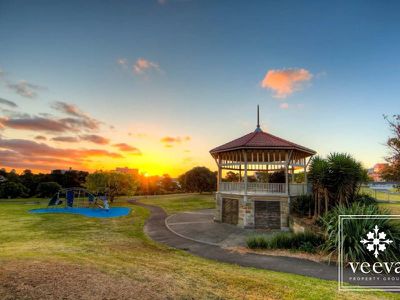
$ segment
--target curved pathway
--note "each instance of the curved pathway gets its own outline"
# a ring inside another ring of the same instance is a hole
[[[287,257],[272,256],[249,253],[242,253],[232,252],[215,245],[206,244],[186,239],[169,231],[165,224],[165,220],[167,215],[163,209],[159,207],[141,203],[134,200],[128,202],[150,209],[151,214],[148,220],[146,221],[144,231],[154,240],[175,248],[184,250],[202,257],[223,262],[235,264],[246,267],[251,267],[308,276],[329,280],[337,280],[337,267],[302,259]]]

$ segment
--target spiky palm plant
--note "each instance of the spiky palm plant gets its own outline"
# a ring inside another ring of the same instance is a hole
[[[328,171],[325,178],[327,187],[334,203],[339,204],[345,204],[347,205],[352,202],[358,190],[358,189],[364,178],[364,170],[361,165],[361,163],[357,161],[350,155],[346,153],[332,153],[327,157]]]
[[[325,198],[325,211],[329,210],[328,209],[328,205],[329,195],[327,188],[327,177],[329,169],[328,168],[328,162],[324,159],[319,156],[315,156],[312,160],[310,164],[309,177],[312,183],[314,202],[315,207],[314,210],[314,217],[316,218],[320,216],[321,210],[321,200]]]

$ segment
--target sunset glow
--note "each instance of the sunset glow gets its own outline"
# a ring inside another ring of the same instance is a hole
[[[234,2],[229,13],[224,2],[215,3],[211,11],[207,3],[192,1],[158,1],[100,3],[88,1],[83,5],[68,1],[40,7],[28,1],[14,5],[6,0],[0,6],[0,69],[0,166],[8,169],[42,171],[71,168],[90,171],[120,167],[138,168],[141,173],[156,175],[168,173],[174,177],[195,166],[205,166],[215,170],[215,163],[209,154],[210,149],[254,130],[256,123],[256,105],[260,104],[261,127],[268,132],[297,143],[308,145],[323,156],[333,151],[350,153],[369,167],[383,160],[386,153],[384,142],[389,133],[382,115],[390,113],[398,104],[399,63],[397,57],[400,47],[397,39],[398,21],[382,30],[379,20],[352,13],[357,7],[348,3],[336,9],[342,13],[333,18],[330,4],[309,3],[306,10],[299,2],[287,6],[278,2],[252,3]],[[397,18],[394,8],[385,11],[384,18],[389,23]],[[363,7],[373,15],[379,13],[379,9],[372,4]],[[389,49],[384,54],[375,47]],[[368,36],[361,37],[359,28]]]

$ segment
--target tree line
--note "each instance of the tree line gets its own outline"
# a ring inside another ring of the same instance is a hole
[[[30,170],[25,170],[19,174],[14,170],[8,172],[4,169],[0,169],[0,198],[50,197],[62,188],[79,187],[85,188],[94,193],[104,193],[108,194],[112,201],[115,196],[124,195],[150,195],[185,192],[212,192],[216,190],[217,174],[205,167],[195,167],[174,179],[168,173],[161,176],[146,176],[143,174],[128,174],[115,171],[98,171],[91,173],[85,171],[69,170],[65,171],[59,170],[54,170],[50,173],[46,174],[42,173],[35,174]]]

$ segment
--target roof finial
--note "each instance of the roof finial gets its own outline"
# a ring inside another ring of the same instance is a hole
[[[255,131],[258,132],[262,131],[260,127],[259,116],[259,105],[257,105],[257,127]]]

